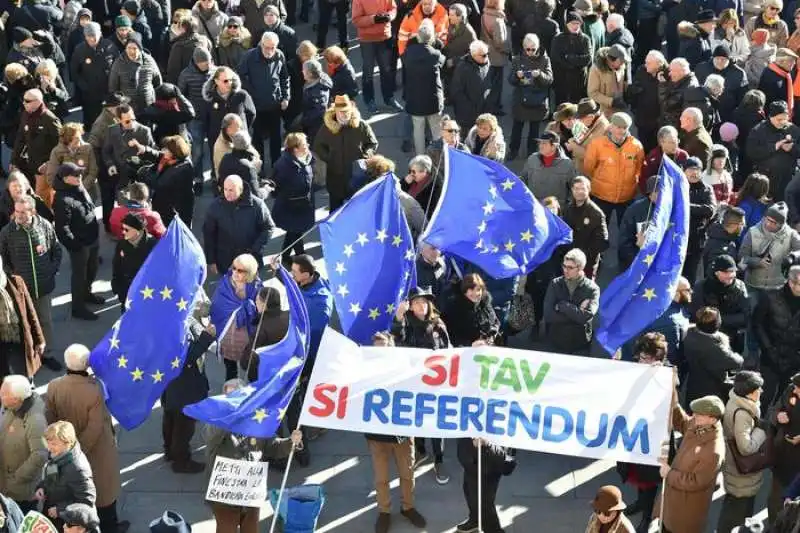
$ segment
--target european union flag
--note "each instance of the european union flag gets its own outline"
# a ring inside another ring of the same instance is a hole
[[[416,284],[415,247],[396,189],[395,177],[391,173],[359,190],[348,203],[319,225],[323,251],[343,333],[360,344],[370,344],[373,333],[389,328],[397,305]]]
[[[688,243],[689,213],[689,189],[687,181],[680,168],[666,155],[659,170],[657,185],[658,196],[651,219],[645,231],[645,241],[629,269],[613,280],[602,294],[600,301],[600,326],[596,335],[597,341],[611,354],[658,318],[670,305],[681,273]]]
[[[127,310],[90,354],[90,364],[95,374],[104,386],[108,409],[124,428],[130,430],[144,422],[169,382],[180,374],[188,348],[187,317],[192,310],[195,297],[206,276],[205,260],[202,248],[186,225],[177,216],[137,274],[128,293]]]
[[[548,259],[559,245],[572,242],[572,231],[566,223],[541,205],[522,181],[500,163],[448,148],[445,153],[445,179],[440,202],[420,240],[477,265],[494,278],[501,279],[527,273]]]
[[[255,350],[259,356],[258,377],[256,381],[227,395],[215,396],[185,407],[183,411],[187,416],[208,424],[222,428],[235,434],[258,438],[268,438],[275,435],[285,414],[296,389],[309,350],[310,334],[310,323],[307,309],[299,288],[287,271],[281,266],[277,271],[287,291],[290,318],[287,334],[278,343]]]

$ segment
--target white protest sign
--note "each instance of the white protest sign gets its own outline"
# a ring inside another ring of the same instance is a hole
[[[480,437],[505,446],[574,456],[658,465],[662,442],[667,436],[673,385],[672,369],[610,360],[489,346],[458,348],[436,351],[410,348],[361,347],[328,327],[323,336],[303,405],[300,423],[307,426],[400,436],[443,438]]]
[[[260,507],[265,501],[267,497],[267,483],[268,463],[238,460],[217,456],[213,467],[206,494],[206,500],[232,505],[250,507]]]

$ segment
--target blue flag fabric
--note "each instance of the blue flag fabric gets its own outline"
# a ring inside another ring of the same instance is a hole
[[[631,266],[611,282],[600,298],[600,326],[596,335],[597,341],[611,354],[662,315],[670,305],[682,270],[687,248],[689,225],[689,185],[680,168],[666,155],[659,170],[657,186],[658,196],[650,221],[645,231],[645,241]]]
[[[108,409],[124,428],[130,430],[144,423],[169,382],[180,374],[189,345],[187,318],[192,311],[194,299],[206,276],[205,258],[201,247],[188,227],[176,216],[165,234],[156,245],[134,279],[128,293],[128,309],[93,350],[90,356],[90,364],[95,374],[104,386]]]
[[[566,223],[541,205],[522,181],[504,166],[494,161],[448,148],[445,153],[445,179],[440,202],[420,240],[477,265],[497,280],[527,273],[551,257],[557,246],[572,242],[572,231]]]
[[[306,306],[299,288],[288,272],[281,266],[277,272],[286,288],[289,306],[289,328],[284,338],[279,343],[256,349],[259,363],[257,380],[229,394],[215,396],[185,407],[183,411],[186,415],[197,420],[226,430],[239,435],[257,438],[269,438],[276,434],[297,386],[309,350],[310,332],[310,323]]]
[[[416,260],[415,245],[397,194],[395,177],[390,173],[384,177],[362,188],[346,205],[320,224],[322,247],[343,333],[358,344],[371,344],[372,335],[378,331],[389,329],[397,305],[416,284]]]

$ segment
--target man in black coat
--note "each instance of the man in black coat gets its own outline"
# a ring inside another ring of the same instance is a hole
[[[490,68],[488,53],[488,46],[479,39],[470,43],[470,52],[460,59],[455,69],[449,90],[450,99],[454,109],[455,118],[461,129],[467,131],[473,126],[478,115],[488,111],[490,105],[488,99],[491,89],[491,82],[489,74]]]
[[[268,242],[275,228],[270,212],[263,200],[252,194],[244,185],[240,176],[228,176],[224,182],[223,196],[216,198],[209,208],[203,226],[204,248],[210,274],[225,273],[239,254],[248,253],[254,256],[261,265],[263,261],[263,249]]]
[[[411,117],[414,133],[415,153],[420,154],[425,153],[425,126],[426,122],[432,132],[438,132],[440,128],[440,115],[444,105],[444,95],[441,72],[445,62],[445,58],[442,53],[434,48],[433,44],[436,38],[432,24],[426,24],[423,20],[416,37],[410,40],[402,59],[405,76],[409,82],[404,85],[405,110]],[[467,128],[467,124],[461,126]]]
[[[660,72],[656,75],[659,82],[658,92],[661,105],[661,120],[660,125],[669,125],[678,128],[680,116],[685,107],[684,96],[687,89],[700,86],[687,60],[679,57],[671,61],[666,76]]]
[[[112,64],[119,54],[119,50],[110,40],[103,38],[100,25],[95,22],[90,22],[83,29],[85,41],[76,46],[70,61],[70,77],[76,84],[75,99],[81,103],[83,110],[83,122],[85,131],[89,131],[103,108],[102,104],[108,90],[109,76]]]
[[[576,103],[586,96],[588,70],[593,58],[590,38],[581,31],[583,23],[581,15],[574,11],[569,11],[565,18],[565,31],[556,35],[553,39],[550,55],[554,77],[554,85],[555,99],[557,103],[568,102]]]
[[[712,9],[701,9],[697,15],[694,24],[689,22],[683,21],[678,24],[678,29],[680,37],[679,54],[687,60],[692,68],[705,61],[710,60],[712,51],[710,36],[715,27],[717,19]]]
[[[721,122],[733,121],[733,112],[749,88],[747,76],[743,69],[730,60],[730,47],[724,43],[715,47],[712,53],[712,59],[698,64],[695,71],[699,84],[704,84],[709,75],[714,74],[722,76],[725,81],[725,88],[719,99],[719,111]]]
[[[785,101],[779,100],[768,105],[768,117],[752,129],[748,137],[746,148],[747,155],[753,163],[753,170],[769,177],[770,185],[770,195],[774,201],[780,201],[784,199],[784,192],[793,175],[795,166],[800,154],[800,145],[797,141],[800,137],[800,128],[790,122],[788,107]]]
[[[20,118],[18,132],[16,136],[10,163],[25,174],[33,184],[36,176],[44,173],[38,169],[49,161],[51,151],[58,144],[61,122],[45,105],[42,92],[38,89],[32,89],[25,92],[23,102],[24,110]]]
[[[692,317],[703,307],[713,307],[719,310],[721,317],[721,331],[729,337],[733,351],[743,354],[745,334],[750,315],[750,304],[745,283],[737,277],[737,267],[733,257],[726,255],[720,255],[713,262],[706,278],[697,282],[694,287],[690,309]]]
[[[739,255],[740,237],[745,227],[746,214],[741,208],[734,206],[728,206],[725,210],[721,221],[713,223],[709,228],[707,234],[707,240],[703,252],[703,263],[705,272],[709,272],[715,259],[719,256],[726,255],[732,257],[734,261],[738,263]]]
[[[59,167],[54,182],[55,196],[54,200],[55,228],[59,240],[69,252],[71,269],[71,282],[72,316],[84,320],[97,320],[98,316],[88,308],[87,304],[103,304],[106,300],[91,293],[91,287],[96,276],[98,267],[99,233],[99,226],[95,213],[95,206],[82,184],[82,177],[85,169],[72,163],[64,163]]]
[[[127,310],[128,304],[127,297],[129,289],[136,275],[158,241],[147,233],[145,218],[139,214],[130,212],[123,217],[121,225],[124,238],[118,241],[112,262],[112,276],[111,283],[112,291],[118,298],[123,312]]]
[[[766,97],[766,108],[771,102],[780,101],[788,102],[787,98],[790,93],[796,73],[795,69],[798,55],[788,48],[780,48],[776,54],[775,60],[764,69],[758,82],[758,89],[762,91]]]
[[[696,283],[697,271],[701,261],[703,248],[706,240],[706,233],[709,223],[715,212],[715,202],[713,190],[710,185],[703,182],[702,177],[703,164],[697,157],[689,157],[684,166],[684,171],[689,184],[690,215],[688,245],[683,270],[683,275],[692,284]]]

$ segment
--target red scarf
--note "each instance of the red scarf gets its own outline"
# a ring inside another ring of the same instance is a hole
[[[173,111],[177,112],[180,110],[178,102],[174,98],[169,100],[156,100],[154,103],[155,106],[160,109],[166,111]]]
[[[797,79],[793,81],[790,73],[785,71],[775,63],[770,63],[768,67],[771,70],[777,75],[781,77],[785,80],[787,95],[786,100],[790,118],[793,117],[794,101],[795,97],[800,95],[800,76],[797,76]]]

